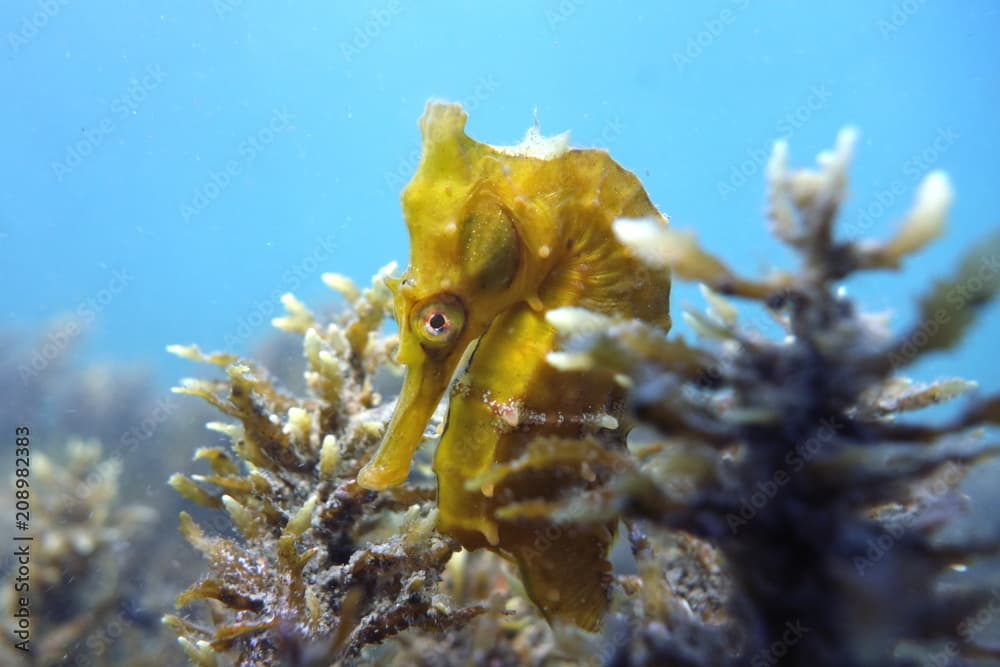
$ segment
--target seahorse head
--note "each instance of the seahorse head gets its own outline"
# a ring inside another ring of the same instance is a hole
[[[401,333],[398,360],[407,370],[399,401],[376,455],[360,472],[357,482],[368,489],[386,488],[405,481],[413,454],[433,413],[470,345],[482,335],[496,315],[516,303],[532,299],[552,261],[547,245],[555,232],[544,221],[550,217],[530,193],[538,189],[538,169],[542,160],[522,156],[473,141],[465,133],[466,114],[460,106],[430,102],[420,121],[424,152],[415,176],[402,193],[403,210],[412,243],[409,267],[401,277],[387,282],[394,293],[395,317]]]

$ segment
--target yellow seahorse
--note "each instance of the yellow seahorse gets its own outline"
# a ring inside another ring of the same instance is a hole
[[[541,520],[502,520],[496,511],[514,501],[554,498],[570,484],[586,486],[582,474],[554,468],[471,489],[467,485],[495,464],[516,458],[532,440],[541,436],[598,441],[612,447],[624,443],[625,427],[619,425],[622,394],[611,376],[591,371],[558,372],[545,362],[556,343],[556,333],[544,316],[547,310],[570,305],[669,326],[669,278],[648,274],[612,234],[611,223],[619,217],[656,217],[667,223],[652,204],[637,178],[614,162],[604,150],[568,150],[565,135],[543,140],[533,128],[520,146],[504,149],[476,142],[465,134],[466,114],[459,105],[430,102],[419,123],[423,141],[421,163],[401,198],[411,241],[410,265],[399,279],[389,280],[400,334],[398,361],[407,368],[401,395],[378,451],[357,477],[361,486],[377,491],[403,482],[433,411],[451,385],[448,415],[433,464],[438,480],[439,528],[470,549],[487,547],[517,562],[527,593],[548,617],[595,629],[606,606],[610,566],[606,559],[614,524],[561,526]]]

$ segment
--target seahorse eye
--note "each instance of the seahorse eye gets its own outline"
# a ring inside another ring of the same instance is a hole
[[[413,319],[411,329],[416,332],[424,346],[433,348],[445,346],[455,340],[461,332],[464,326],[465,314],[461,302],[455,297],[450,294],[436,297],[415,310],[416,315]]]
[[[438,336],[446,334],[451,327],[451,323],[446,314],[440,311],[433,311],[427,317],[425,321],[425,328],[428,333],[433,336]]]

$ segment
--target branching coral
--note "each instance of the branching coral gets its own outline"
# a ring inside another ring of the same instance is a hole
[[[956,513],[957,487],[966,469],[1000,450],[1000,444],[975,435],[975,428],[1000,423],[1000,396],[975,400],[944,425],[903,421],[899,415],[963,394],[972,384],[946,380],[927,386],[907,384],[893,376],[928,353],[957,346],[973,318],[1000,290],[1000,235],[988,238],[964,260],[955,278],[937,283],[921,303],[919,322],[901,336],[890,337],[877,319],[859,313],[838,284],[857,271],[894,268],[940,234],[953,194],[943,173],[928,175],[897,235],[885,244],[836,240],[833,227],[845,195],[855,133],[847,129],[832,152],[821,155],[818,171],[787,171],[785,144],[777,144],[768,169],[770,213],[774,234],[801,257],[800,269],[759,280],[743,279],[698,246],[692,236],[642,220],[619,220],[615,233],[652,267],[707,285],[708,314],[686,313],[686,319],[710,344],[694,348],[642,322],[618,320],[575,309],[554,311],[549,318],[565,336],[564,349],[549,356],[561,368],[599,367],[614,373],[629,387],[632,414],[667,439],[618,464],[614,489],[580,511],[600,516],[621,511],[639,527],[681,529],[719,547],[734,588],[731,613],[743,635],[726,659],[735,664],[855,665],[913,664],[920,652],[949,648],[948,660],[995,654],[966,635],[963,624],[990,596],[983,580],[944,584],[941,575],[1000,548],[998,527],[985,537],[942,539],[938,528]],[[657,613],[635,617],[611,664],[706,664],[705,650],[691,651],[674,625],[655,630]],[[786,334],[776,341],[751,333],[738,322],[738,311],[723,294],[760,302]]]

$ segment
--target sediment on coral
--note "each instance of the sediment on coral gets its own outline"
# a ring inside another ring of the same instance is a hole
[[[980,429],[1000,424],[1000,397],[972,397],[946,424],[913,421],[908,413],[969,393],[975,384],[950,378],[922,386],[896,376],[927,354],[957,347],[976,316],[1000,291],[1000,274],[983,269],[1000,257],[1000,235],[989,236],[967,256],[953,277],[936,283],[921,301],[917,323],[893,336],[877,318],[860,313],[839,285],[858,271],[893,269],[940,235],[954,194],[944,173],[931,173],[920,185],[913,208],[887,243],[837,239],[835,225],[846,191],[856,134],[846,129],[832,152],[821,154],[818,170],[788,171],[786,144],[778,142],[768,167],[769,213],[774,234],[801,258],[799,268],[758,280],[743,278],[697,244],[692,235],[642,220],[620,220],[617,235],[653,268],[671,271],[676,279],[701,282],[709,310],[683,314],[703,342],[693,346],[641,322],[618,320],[575,309],[551,312],[548,318],[564,335],[564,346],[549,359],[560,368],[600,367],[616,374],[628,388],[632,416],[661,435],[618,467],[615,489],[589,510],[598,515],[621,511],[642,531],[681,530],[719,548],[733,591],[729,612],[738,627],[737,639],[721,659],[708,661],[675,633],[654,630],[659,613],[632,615],[610,665],[694,664],[876,665],[913,663],[946,654],[944,665],[1000,655],[967,632],[969,620],[988,602],[996,578],[945,576],[964,571],[1000,549],[1000,527],[993,525],[987,535],[941,538],[941,528],[959,515],[963,502],[959,487],[967,471],[1000,452],[994,431]],[[771,340],[742,325],[730,296],[763,305],[785,335]]]

